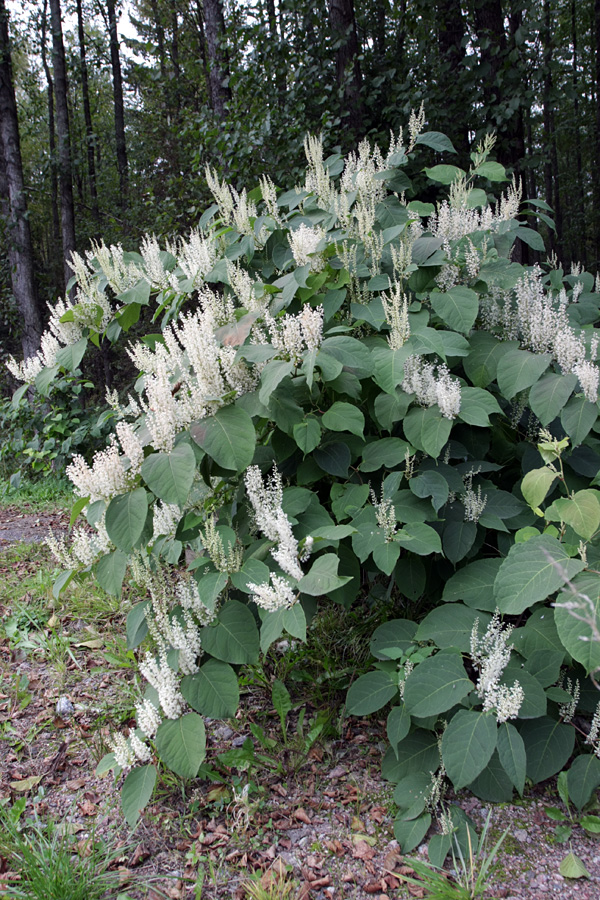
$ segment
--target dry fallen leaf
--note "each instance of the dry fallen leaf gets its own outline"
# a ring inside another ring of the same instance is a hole
[[[8,782],[13,791],[22,793],[26,792],[37,786],[42,779],[44,775],[33,775],[21,780]]]
[[[303,807],[299,807],[294,813],[294,818],[308,825],[311,824],[311,821]]]
[[[355,843],[352,857],[364,860],[371,860],[375,855],[375,851],[365,840],[360,840]]]

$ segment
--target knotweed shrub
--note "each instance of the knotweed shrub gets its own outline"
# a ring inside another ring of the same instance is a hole
[[[75,530],[69,545],[53,540],[53,549],[66,568],[55,588],[89,571],[108,592],[118,595],[127,576],[147,588],[149,598],[128,613],[128,646],[148,648],[139,668],[148,686],[137,707],[137,728],[117,737],[101,768],[131,769],[123,784],[123,807],[132,825],[154,789],[156,757],[182,777],[196,777],[205,757],[204,717],[231,717],[239,706],[238,667],[257,660],[283,633],[303,641],[318,601],[351,605],[358,596],[395,597],[405,616],[384,623],[372,637],[373,670],[354,682],[346,699],[350,714],[367,715],[389,707],[384,776],[398,783],[396,835],[407,851],[424,837],[447,783],[489,800],[504,800],[563,769],[573,754],[577,732],[597,703],[588,674],[600,665],[600,647],[589,639],[592,627],[552,604],[565,576],[599,608],[600,506],[597,484],[600,459],[596,322],[600,295],[589,273],[518,264],[510,259],[516,238],[543,252],[543,239],[520,220],[522,192],[514,180],[496,202],[489,202],[490,183],[506,181],[504,168],[490,158],[492,139],[474,151],[469,173],[446,163],[424,169],[429,179],[450,189],[437,207],[417,200],[404,167],[424,147],[451,154],[452,144],[438,132],[423,132],[422,116],[411,116],[407,138],[394,137],[386,155],[364,141],[355,155],[323,157],[321,141],[308,138],[306,183],[281,194],[266,176],[256,191],[239,193],[207,172],[215,202],[191,237],[163,249],[148,237],[139,256],[100,246],[76,263],[78,299],[58,319],[73,326],[71,349],[136,319],[140,305],[155,297],[164,327],[128,350],[141,374],[127,402],[112,398],[118,421],[112,443],[89,464],[78,457],[68,471],[79,498],[75,508],[96,531]],[[569,793],[583,807],[600,780],[596,727],[569,772]],[[447,852],[457,821],[444,821],[436,858]],[[53,361],[43,355],[21,373],[38,380]],[[428,614],[420,622],[410,613],[424,597]]]

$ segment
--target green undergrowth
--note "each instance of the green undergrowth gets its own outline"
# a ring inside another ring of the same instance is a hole
[[[39,479],[32,479],[21,477],[0,479],[0,509],[15,506],[21,508],[23,512],[34,511],[53,511],[69,509],[73,502],[73,496],[72,485],[62,476],[50,473]]]

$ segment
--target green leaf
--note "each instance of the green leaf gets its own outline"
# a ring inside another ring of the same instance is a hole
[[[160,452],[149,455],[144,461],[141,468],[142,477],[152,492],[165,503],[176,504],[181,508],[185,505],[193,482],[196,469],[196,462],[193,449],[189,444],[181,443],[168,453]]]
[[[80,497],[74,504],[71,511],[69,523],[70,529],[82,511],[88,505],[90,498],[88,497]]]
[[[545,516],[548,521],[561,521],[571,526],[578,536],[590,541],[600,527],[600,492],[592,489],[585,489],[576,492],[568,498],[560,498],[554,501],[550,507],[545,511]]]
[[[525,350],[509,350],[502,357],[498,363],[497,372],[498,385],[505,399],[512,399],[517,393],[530,387],[536,383],[548,367],[552,357],[548,354],[535,354]]]
[[[338,441],[329,443],[314,450],[313,458],[323,471],[335,476],[342,478],[347,476],[351,460],[351,455],[350,450],[347,444]]]
[[[451,330],[467,334],[471,331],[479,311],[479,297],[477,293],[464,285],[459,285],[445,292],[433,291],[429,294],[431,305],[436,313]]]
[[[407,550],[418,555],[428,556],[435,553],[441,553],[442,549],[441,542],[439,535],[432,527],[424,523],[416,522],[406,524],[394,535],[394,541]]]
[[[88,342],[86,337],[82,337],[77,341],[62,348],[56,353],[56,364],[70,373],[77,369],[86,351]]]
[[[195,778],[206,755],[206,736],[204,722],[201,716],[194,712],[186,714],[175,720],[169,719],[163,720],[157,731],[155,738],[156,749],[163,763],[176,774],[184,778]]]
[[[492,414],[502,414],[502,410],[494,396],[482,388],[465,386],[461,388],[461,395],[460,410],[458,415],[460,419],[468,424],[480,427],[487,427],[490,425],[489,416]]]
[[[497,749],[485,768],[476,779],[470,783],[469,789],[474,795],[487,802],[509,802],[513,795],[513,786],[499,759]]]
[[[395,750],[390,747],[386,753],[382,765],[382,775],[387,780],[397,783],[403,778],[411,774],[419,775],[425,772],[437,771],[439,764],[439,752],[437,736],[434,732],[417,728],[401,741]]]
[[[253,593],[247,584],[253,584],[260,585],[269,582],[270,571],[267,565],[263,562],[254,558],[249,558],[244,563],[241,569],[237,572],[231,574],[231,580],[234,586],[246,594]],[[223,584],[218,590],[222,590]]]
[[[449,438],[452,427],[452,420],[441,416],[437,405],[425,409],[418,407],[411,408],[403,421],[404,432],[407,439],[414,447],[426,453],[433,458],[437,459]]]
[[[533,249],[544,253],[545,247],[543,238],[541,234],[533,229],[521,226],[514,231],[515,236]]]
[[[109,537],[118,549],[126,553],[136,545],[142,534],[148,513],[147,493],[144,488],[140,487],[131,492],[113,498],[107,507],[105,520],[106,528]]]
[[[397,706],[393,707],[388,715],[386,729],[388,740],[394,749],[408,734],[410,730],[411,718],[402,702]]]
[[[254,456],[256,441],[255,427],[249,414],[239,407],[233,405],[219,409],[214,416],[207,417],[191,427],[190,432],[195,442],[221,467],[239,472],[244,471],[251,463]]]
[[[503,165],[495,161],[485,161],[479,165],[474,174],[488,179],[491,181],[506,181],[507,179],[506,172]]]
[[[471,644],[470,640],[475,620],[479,621],[480,632],[484,632],[491,617],[458,603],[434,608],[421,622],[416,633],[415,640],[419,642],[433,641],[441,649],[447,649],[455,647],[464,652],[469,652]]]
[[[456,521],[448,521],[443,532],[443,550],[445,555],[451,562],[455,564],[464,558],[471,549],[475,541],[477,533],[477,523],[462,520]]]
[[[273,706],[278,714],[280,719],[282,730],[285,734],[285,720],[292,707],[290,695],[284,683],[279,680],[274,680],[272,688],[272,700]]]
[[[593,754],[584,754],[576,758],[567,773],[567,783],[569,799],[573,802],[577,809],[581,810],[589,801],[600,784],[600,759]]]
[[[423,717],[434,715],[444,712],[458,703],[472,690],[473,686],[467,676],[459,654],[449,651],[442,651],[428,658],[415,667],[406,680],[404,691],[404,700],[407,710],[412,716]]]
[[[447,602],[462,600],[468,605],[476,609],[493,612],[495,608],[495,601],[493,595],[493,586],[503,559],[484,558],[467,564],[448,579],[444,587],[443,600]]]
[[[262,404],[268,404],[271,395],[283,379],[289,375],[294,371],[294,363],[278,360],[274,360],[266,365],[261,374],[261,386],[259,392],[259,398]]]
[[[265,655],[272,643],[280,638],[283,632],[283,610],[279,609],[272,612],[265,612],[260,629],[260,649]]]
[[[565,878],[573,879],[582,878],[592,878],[581,859],[572,852],[569,852],[565,858],[562,861],[559,868],[559,873]]]
[[[370,646],[370,652],[377,660],[398,659],[406,653],[413,643],[417,628],[417,623],[407,619],[391,619],[378,627],[372,635]]]
[[[546,467],[542,468],[534,469],[526,473],[521,483],[521,491],[525,500],[531,507],[535,509],[541,506],[554,482],[559,474]]]
[[[123,582],[126,572],[128,559],[126,554],[119,550],[115,550],[99,559],[94,568],[95,576],[102,589],[112,596],[120,596]]]
[[[56,365],[51,367],[46,367],[35,377],[35,388],[44,396],[46,396],[49,388],[54,382],[60,368]]]
[[[400,546],[394,542],[385,541],[374,548],[372,552],[374,562],[383,573],[389,576],[393,572],[400,555]]]
[[[401,810],[397,817],[406,822],[419,817],[424,810],[432,788],[431,773],[422,773],[418,775],[412,774],[400,780],[394,791],[394,801]]]
[[[577,385],[577,376],[570,374],[559,374],[547,373],[531,389],[529,395],[529,405],[543,426],[547,426],[556,418],[567,402]]]
[[[133,829],[139,820],[140,814],[151,798],[156,781],[157,773],[153,764],[133,769],[125,778],[121,792],[121,806],[128,825]]]
[[[416,819],[408,821],[404,821],[399,813],[394,822],[394,835],[400,846],[403,853],[408,853],[420,844],[426,835],[431,825],[432,818],[430,814],[426,813]]]
[[[146,600],[136,604],[128,613],[126,623],[127,649],[134,649],[139,646],[148,633],[148,624],[146,616],[146,611],[150,605],[150,601]]]
[[[401,388],[396,388],[393,393],[380,393],[376,398],[374,402],[374,412],[377,423],[386,431],[391,432],[394,424],[402,419],[405,415],[410,404],[410,396],[404,392]]]
[[[410,490],[419,498],[432,497],[432,504],[436,512],[446,503],[449,495],[449,488],[448,483],[442,474],[434,470],[427,470],[411,478],[409,484]]]
[[[554,538],[548,535],[541,535],[526,542],[513,545],[499,569],[494,585],[494,599],[501,613],[505,615],[518,615],[538,602],[543,600],[563,585],[562,575],[553,563],[557,562],[570,579],[584,567],[583,561],[569,558],[563,546]]]
[[[379,710],[399,694],[397,681],[390,673],[379,671],[373,671],[359,677],[349,688],[346,699],[346,709],[348,714],[361,716],[368,715]]]
[[[383,347],[375,349],[372,354],[374,372],[373,379],[379,387],[388,394],[395,395],[397,386],[402,382],[404,375],[404,364],[413,351],[407,345],[395,350],[389,347]]]
[[[195,673],[184,677],[181,683],[181,691],[184,698],[195,711],[207,717],[217,719],[234,717],[237,711],[239,703],[239,688],[237,676],[231,666],[217,659],[210,659]]]
[[[316,417],[310,415],[305,418],[303,422],[293,425],[293,436],[296,443],[305,455],[310,453],[319,445],[321,438],[321,428],[319,422]]]
[[[372,363],[369,349],[361,341],[347,336],[333,336],[325,339],[322,343],[320,350],[340,361],[346,370],[360,378],[364,378],[370,376],[372,372]]]
[[[258,661],[259,653],[259,636],[254,618],[248,607],[236,600],[229,600],[220,611],[215,624],[208,625],[202,629],[202,646],[204,650],[222,661],[234,664],[254,663]]]
[[[452,165],[445,165],[441,164],[430,168],[424,168],[425,173],[430,179],[445,185],[449,185],[465,176],[464,170]]]
[[[491,758],[497,744],[497,724],[494,716],[486,713],[469,710],[459,710],[453,717],[444,732],[442,740],[442,757],[448,776],[457,790],[471,783],[483,770]]]
[[[536,784],[547,779],[563,769],[573,750],[575,733],[572,727],[556,721],[549,717],[545,716],[523,722],[520,731],[524,743],[527,757],[527,776]]]
[[[564,407],[561,414],[561,423],[568,436],[570,437],[573,447],[580,445],[588,434],[597,421],[598,415],[598,406],[581,397],[572,397]]]
[[[566,603],[577,602],[577,598],[572,595],[570,591],[558,595],[554,612],[554,619],[560,640],[572,657],[583,665],[588,674],[595,671],[600,665],[600,645],[595,638],[591,623],[587,620],[593,615],[596,629],[600,624],[600,581],[595,573],[582,573],[573,582],[575,589],[585,595],[589,599],[591,606],[588,606],[587,601],[582,601],[585,605],[584,622],[575,617],[569,609],[564,608],[561,604]],[[582,611],[575,610],[578,616],[582,616]]]
[[[376,471],[383,467],[391,469],[403,462],[409,446],[407,442],[395,437],[390,437],[377,440],[367,444],[362,453],[362,461],[360,467],[362,471],[369,472]]]
[[[523,795],[526,773],[526,765],[527,761],[525,747],[522,737],[513,725],[506,722],[499,725],[498,732],[497,748],[500,761],[503,767],[521,797]]]
[[[285,629],[289,635],[302,641],[306,641],[307,627],[306,615],[300,602],[283,611],[283,624]]]
[[[298,587],[301,592],[313,596],[322,596],[342,586],[350,580],[349,576],[337,576],[339,560],[336,554],[331,553],[318,557],[313,564],[310,570],[298,583]]]
[[[499,362],[508,351],[518,347],[517,342],[501,342],[493,335],[486,331],[477,331],[469,337],[470,352],[463,363],[466,374],[475,385],[481,388],[486,388],[496,377]]]
[[[585,829],[588,833],[595,834],[600,834],[600,817],[593,815],[585,815],[580,819],[580,823],[581,827]]]
[[[146,278],[141,278],[137,283],[127,290],[117,295],[117,299],[126,305],[133,303],[144,305],[148,305],[151,291],[151,286],[149,282]]]
[[[333,404],[324,414],[322,418],[323,425],[331,431],[348,431],[361,437],[363,436],[365,421],[363,413],[355,406],[346,402],[338,401]]]
[[[416,137],[415,144],[429,147],[438,152],[444,152],[457,153],[450,139],[443,133],[435,131],[430,131],[421,133]]]
[[[204,606],[212,613],[215,608],[215,603],[220,594],[227,583],[228,577],[226,573],[216,572],[211,572],[204,575],[197,573],[195,577],[198,585],[199,597]],[[204,561],[206,557],[199,557]]]

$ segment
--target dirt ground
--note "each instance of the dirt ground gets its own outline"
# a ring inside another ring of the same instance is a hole
[[[122,847],[117,863],[123,899],[242,900],[248,895],[244,887],[252,877],[295,885],[288,897],[315,900],[380,900],[427,896],[424,889],[406,886],[401,876],[412,871],[393,834],[393,788],[380,777],[380,761],[386,745],[384,720],[339,719],[339,710],[331,710],[335,727],[306,751],[306,738],[297,736],[301,699],[292,695],[296,708],[289,717],[287,745],[267,691],[250,682],[243,691],[241,709],[235,721],[207,723],[208,745],[207,764],[221,773],[223,780],[180,781],[162,774],[154,799],[132,835],[119,812],[119,786],[110,775],[97,779],[94,768],[107,749],[105,739],[116,721],[127,728],[137,666],[115,668],[103,650],[101,635],[90,636],[82,621],[67,622],[70,653],[55,656],[14,648],[7,639],[0,643],[0,801],[28,797],[28,811],[63,823],[85,856],[90,834]],[[553,780],[532,790],[521,802],[492,808],[492,843],[509,827],[486,897],[511,900],[544,900],[548,898],[596,900],[600,897],[600,838],[588,835],[576,824],[569,844],[558,843],[545,806],[561,806]],[[16,533],[20,539],[39,541],[46,526],[65,527],[65,515],[20,516],[16,510],[0,521],[0,549]],[[225,769],[216,756],[251,741],[255,758],[246,767]],[[571,849],[583,860],[591,878],[568,881],[559,874],[560,862]],[[459,803],[481,827],[490,807],[465,793],[447,796],[447,803]],[[60,697],[70,700],[74,711],[60,718],[55,711]],[[0,863],[0,886],[12,877]],[[426,859],[425,843],[411,854]],[[318,712],[309,706],[305,714],[306,723]],[[10,615],[0,595],[0,616]]]

